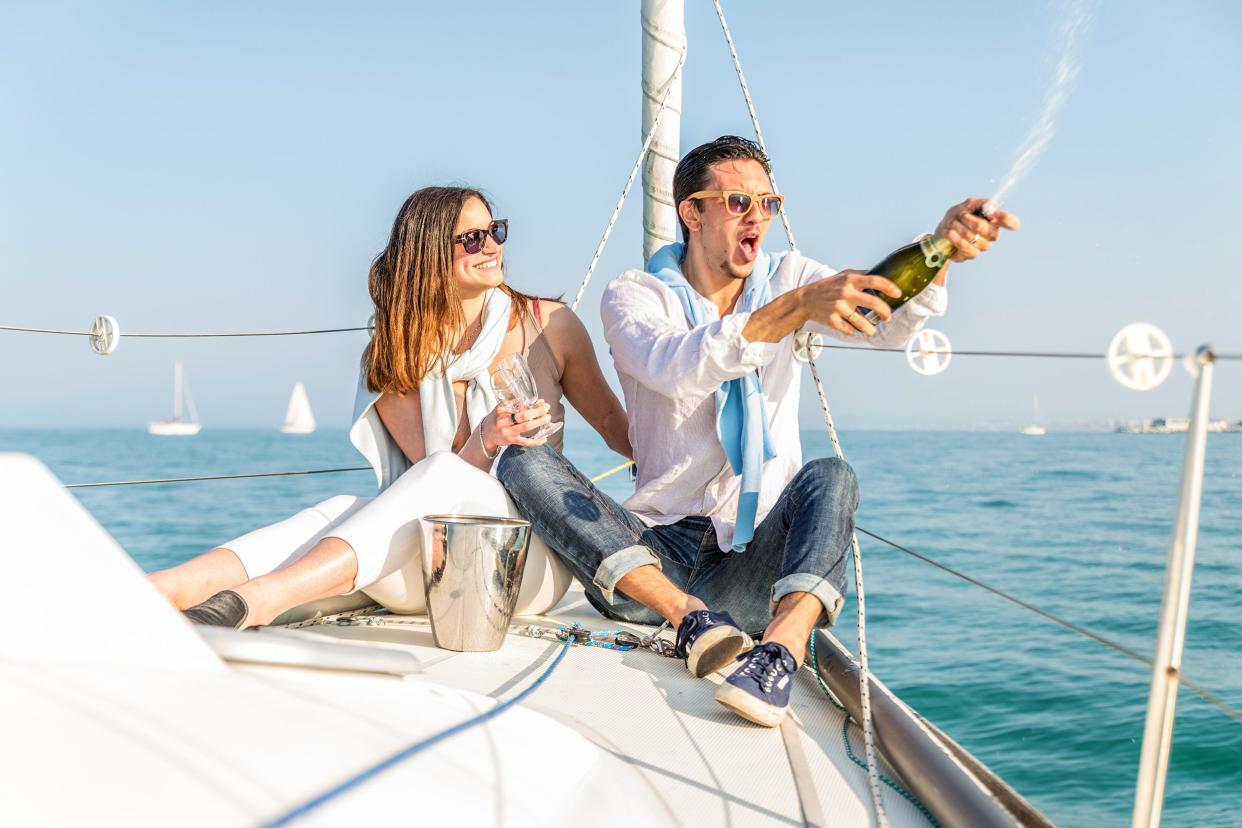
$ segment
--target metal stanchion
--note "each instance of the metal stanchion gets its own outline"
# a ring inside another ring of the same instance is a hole
[[[1131,828],[1155,828],[1160,822],[1171,743],[1199,520],[1214,354],[1208,346],[1202,346],[1194,357],[1198,372],[1184,462],[1176,524],[1169,548],[1160,618]]]

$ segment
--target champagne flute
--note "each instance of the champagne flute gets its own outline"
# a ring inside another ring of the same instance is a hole
[[[501,406],[514,415],[535,405],[539,398],[537,386],[526,360],[521,353],[514,353],[503,358],[497,363],[495,371],[491,375],[491,384]],[[556,433],[563,427],[563,422],[551,422],[530,433],[522,435],[529,439],[540,439]]]

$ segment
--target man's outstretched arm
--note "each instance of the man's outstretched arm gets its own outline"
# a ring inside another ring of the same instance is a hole
[[[843,270],[834,275],[802,286],[775,299],[762,309],[752,314],[742,333],[751,341],[776,342],[810,320],[847,336],[863,334],[869,337],[876,333],[876,327],[854,312],[859,308],[874,309],[882,321],[891,319],[892,311],[881,298],[864,292],[870,288],[900,299],[901,291],[888,279],[855,270]],[[988,204],[985,198],[972,197],[950,208],[938,224],[934,234],[946,238],[956,246],[952,261],[972,260],[987,251],[998,238],[1001,229],[1016,230],[1020,225],[1017,216],[997,209],[987,219],[976,214]],[[935,278],[934,284],[944,287],[946,281],[947,264]]]
[[[872,309],[884,320],[891,318],[892,310],[880,297],[864,292],[869,289],[880,291],[894,298],[901,297],[901,291],[886,277],[869,275],[856,270],[844,270],[830,277],[807,284],[778,296],[762,308],[752,313],[742,333],[751,342],[777,342],[809,321],[814,321],[852,337],[861,332],[870,336],[876,329],[856,312],[859,307]]]

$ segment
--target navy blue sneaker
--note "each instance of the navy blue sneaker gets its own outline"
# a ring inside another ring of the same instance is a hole
[[[720,669],[754,645],[752,639],[739,628],[728,612],[713,612],[706,610],[697,610],[687,614],[679,624],[676,637],[676,654],[684,658],[688,669],[696,677],[702,677]]]
[[[787,648],[777,642],[768,642],[756,646],[737,660],[745,662],[719,686],[715,694],[716,700],[742,717],[761,725],[774,727],[780,724],[787,712],[794,675],[798,666]]]

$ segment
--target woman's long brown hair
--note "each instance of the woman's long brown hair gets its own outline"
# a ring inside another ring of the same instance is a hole
[[[388,243],[371,265],[368,284],[375,311],[375,332],[362,357],[367,386],[372,392],[409,393],[430,373],[445,370],[450,353],[466,324],[453,272],[455,224],[467,199],[477,198],[492,212],[491,202],[478,190],[462,187],[427,187],[414,192],[403,204],[395,220]],[[502,284],[500,288],[512,298],[511,326],[524,323],[530,312],[529,297]]]

